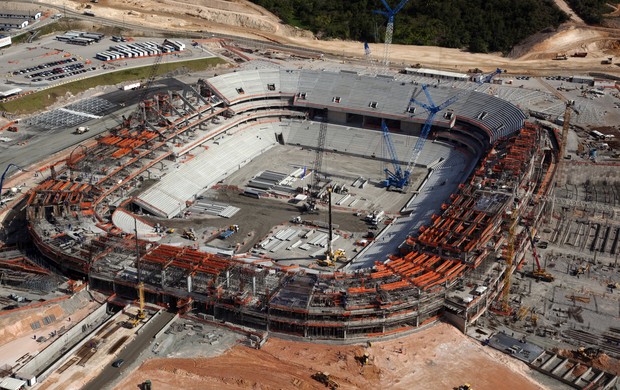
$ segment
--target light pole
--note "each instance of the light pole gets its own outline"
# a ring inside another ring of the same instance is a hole
[[[14,167],[21,171],[25,171],[23,169],[18,166],[14,164],[10,163],[6,168],[1,177],[0,178],[0,201],[2,198],[2,190],[5,178],[5,176],[11,167]]]

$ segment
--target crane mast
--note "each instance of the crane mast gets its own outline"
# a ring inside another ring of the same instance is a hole
[[[407,4],[409,0],[401,0],[399,4],[395,7],[391,8],[385,0],[381,0],[386,10],[374,10],[373,13],[384,15],[387,19],[387,23],[384,44],[383,63],[386,68],[389,64],[389,60],[390,46],[392,42],[393,35],[394,29],[394,18],[397,13],[401,11],[403,7]]]

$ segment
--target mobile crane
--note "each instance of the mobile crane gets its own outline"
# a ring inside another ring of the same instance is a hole
[[[525,275],[545,282],[553,282],[555,278],[552,274],[548,273],[545,269],[541,267],[539,257],[537,253],[534,241],[529,226],[526,225],[525,227],[532,249],[533,256],[536,264],[536,267],[533,271],[525,273],[527,274]]]
[[[332,226],[332,211],[331,202],[333,188],[330,185],[327,189],[328,197],[328,233],[327,248],[324,255],[326,257],[317,259],[317,264],[321,266],[335,266],[338,260],[347,260],[346,253],[343,249],[339,249],[334,252],[332,250],[333,231]]]

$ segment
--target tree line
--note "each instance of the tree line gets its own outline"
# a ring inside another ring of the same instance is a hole
[[[555,28],[568,19],[567,15],[556,7],[552,0],[411,0],[395,18],[394,43],[417,45],[427,45],[466,49],[475,52],[509,52],[511,48],[527,37],[550,27]],[[380,0],[252,0],[275,14],[288,24],[313,31],[319,38],[335,38],[364,41],[378,43],[384,41],[386,18],[371,11],[384,9]],[[394,8],[399,0],[386,0]],[[596,0],[568,0],[584,2]]]
[[[567,2],[577,15],[581,17],[586,23],[591,24],[600,24],[603,20],[603,14],[613,10],[606,4],[610,1],[606,0],[568,0]]]

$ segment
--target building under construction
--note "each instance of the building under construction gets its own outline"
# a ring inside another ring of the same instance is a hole
[[[336,73],[305,70],[260,70],[231,73],[202,81],[181,91],[159,94],[142,102],[134,114],[102,136],[90,147],[78,146],[68,158],[43,169],[50,177],[30,193],[27,203],[28,227],[34,242],[41,252],[74,278],[87,278],[91,288],[135,300],[139,281],[144,283],[145,301],[184,313],[192,310],[196,315],[290,335],[318,339],[355,339],[400,334],[432,324],[442,316],[463,330],[493,303],[522,256],[526,233],[519,228],[514,239],[514,258],[505,259],[508,231],[516,211],[519,221],[535,228],[554,170],[556,157],[550,148],[547,134],[524,122],[526,116],[514,105],[489,95],[468,91],[453,105],[436,116],[432,136],[452,148],[462,148],[475,157],[473,173],[419,231],[412,231],[398,252],[386,258],[377,258],[373,267],[352,271],[317,272],[281,266],[269,258],[243,254],[224,256],[160,243],[154,226],[138,216],[136,210],[166,219],[179,214],[203,191],[263,153],[268,153],[273,144],[286,144],[288,135],[277,125],[284,120],[318,120],[380,132],[380,120],[388,120],[391,128],[411,137],[418,136],[427,114],[413,109],[410,100],[421,92],[420,86],[386,77],[368,77],[349,72]],[[428,88],[435,101],[444,101],[456,92],[453,88]],[[350,134],[333,135],[354,146]],[[432,156],[422,156],[420,161],[436,161]],[[352,149],[347,153],[365,155]]]

